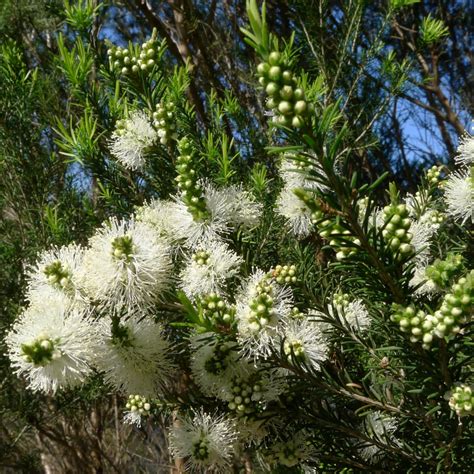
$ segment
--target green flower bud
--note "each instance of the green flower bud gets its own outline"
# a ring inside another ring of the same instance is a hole
[[[271,82],[267,84],[266,89],[266,93],[271,96],[272,96],[278,93],[279,92],[279,88],[278,84],[274,82]]]
[[[304,114],[307,110],[307,105],[306,101],[302,100],[298,100],[300,101],[297,101],[294,108],[295,108],[295,113],[300,115]]]
[[[278,66],[273,66],[271,67],[270,68],[268,74],[269,79],[273,81],[279,81],[281,77],[281,68]]]
[[[262,76],[267,75],[270,69],[270,65],[264,61],[257,66],[257,72]]]
[[[281,60],[281,55],[279,52],[273,51],[275,52],[271,52],[269,56],[268,61],[271,66],[275,66],[280,64]]]
[[[292,106],[290,102],[288,101],[281,101],[278,106],[278,111],[284,115],[288,115],[292,113]]]

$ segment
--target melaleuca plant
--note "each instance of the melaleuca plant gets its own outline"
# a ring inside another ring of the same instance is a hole
[[[271,115],[269,129],[274,145],[267,148],[268,167],[251,169],[217,124],[201,134],[194,111],[185,98],[187,68],[167,69],[161,61],[166,49],[155,32],[140,46],[130,44],[126,49],[106,44],[108,60],[94,81],[71,85],[71,92],[82,104],[80,120],[58,126],[58,144],[64,154],[92,168],[105,167],[104,180],[99,187],[101,198],[114,204],[87,241],[44,250],[27,272],[27,304],[6,338],[13,371],[26,378],[30,389],[50,394],[75,389],[95,374],[123,400],[124,421],[142,428],[166,421],[170,451],[179,469],[194,472],[324,472],[346,468],[359,471],[466,472],[470,466],[468,445],[472,437],[472,319],[474,304],[474,271],[471,266],[474,180],[474,137],[462,138],[455,171],[427,170],[415,195],[405,194],[382,176],[371,182],[357,162],[360,137],[347,120],[347,102],[327,95],[328,79],[300,71],[293,41],[283,42],[270,33],[255,0],[246,2],[250,28],[242,32],[259,57],[254,76]],[[63,67],[75,78],[71,53],[62,47]],[[83,62],[75,67],[88,68],[91,50],[82,46]],[[132,196],[151,190],[145,203]]]

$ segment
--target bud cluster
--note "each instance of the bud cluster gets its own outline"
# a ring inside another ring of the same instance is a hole
[[[235,411],[238,416],[249,415],[259,410],[260,406],[260,401],[262,398],[262,388],[260,383],[240,380],[237,379],[232,382],[231,389],[232,395],[227,407],[232,411]]]
[[[133,241],[130,236],[124,235],[126,236],[121,236],[117,237],[113,240],[111,245],[112,249],[112,255],[115,259],[125,261],[123,262],[129,263],[133,255],[134,247]]]
[[[471,386],[464,384],[460,384],[451,391],[451,395],[449,401],[449,405],[452,410],[456,412],[458,416],[466,416],[471,415],[473,410],[474,404],[474,394]]]
[[[350,295],[341,291],[339,291],[333,295],[333,299],[332,299],[334,306],[345,307],[351,302]]]
[[[442,213],[440,211],[434,210],[430,212],[430,219],[431,223],[436,224],[441,224],[446,220],[446,216]]]
[[[206,435],[201,435],[201,437],[195,441],[194,441],[191,452],[193,458],[200,461],[206,461],[209,457],[209,440],[204,436]]]
[[[69,272],[62,264],[59,260],[54,262],[53,262],[46,266],[43,271],[47,278],[49,283],[54,286],[62,288],[66,288],[70,283],[70,278],[71,276]]]
[[[329,241],[330,246],[335,249],[337,260],[342,260],[356,253],[356,247],[352,246],[351,243],[355,245],[360,245],[360,241],[352,236],[350,231],[342,227],[338,220],[334,221],[329,219],[325,219],[317,225],[321,236]]]
[[[454,278],[463,268],[463,259],[461,255],[453,254],[449,254],[445,260],[441,260],[437,259],[434,263],[426,268],[425,272],[428,282],[442,289],[449,287]]]
[[[297,283],[296,269],[296,265],[278,265],[267,274],[272,278],[274,278],[277,283],[281,284],[285,284],[289,285]]]
[[[202,220],[206,218],[208,214],[205,200],[202,193],[202,189],[197,179],[196,171],[193,166],[193,150],[190,142],[186,137],[181,139],[178,145],[180,155],[177,160],[176,168],[178,173],[176,179],[178,187],[182,192],[184,201],[193,217],[198,220]]]
[[[302,362],[306,360],[306,356],[303,343],[299,340],[293,339],[291,341],[285,340],[283,348],[284,353],[287,358],[293,362]]]
[[[142,417],[146,417],[151,415],[153,407],[153,402],[147,398],[139,395],[130,395],[126,404],[126,409],[131,412],[139,414]]]
[[[227,367],[228,363],[227,359],[232,349],[232,345],[228,343],[217,343],[214,349],[212,356],[206,360],[205,365],[206,371],[212,374],[217,375],[223,372]]]
[[[272,447],[267,453],[265,457],[268,463],[272,465],[278,464],[290,468],[298,465],[300,462],[305,460],[306,456],[306,451],[299,443],[300,439],[290,439],[285,442],[281,442]]]
[[[467,275],[459,279],[453,286],[450,292],[446,294],[442,301],[440,309],[432,315],[433,329],[434,333],[439,337],[447,337],[453,334],[457,334],[461,330],[461,325],[467,323],[472,316],[474,301],[474,269]]]
[[[159,138],[162,145],[166,145],[172,140],[176,140],[177,137],[176,132],[176,126],[174,120],[175,104],[172,102],[165,103],[161,102],[156,105],[156,110],[153,114],[153,124],[158,133]]]
[[[207,251],[201,250],[196,252],[196,253],[192,255],[192,259],[196,262],[197,265],[203,266],[207,264],[210,257],[210,255]]]
[[[235,308],[227,304],[221,297],[214,293],[208,295],[201,300],[201,304],[203,316],[210,321],[216,326],[228,326],[232,325],[235,319]]]
[[[440,180],[442,171],[442,167],[434,165],[426,172],[426,176],[429,183],[433,185],[436,185]]]
[[[398,323],[402,332],[410,333],[410,341],[414,343],[422,341],[424,349],[428,349],[433,339],[432,328],[432,324],[430,320],[430,316],[421,310],[417,310],[413,305],[406,307],[397,304],[393,304],[392,307],[393,312],[390,318],[393,322]]]
[[[410,333],[410,341],[415,342],[422,341],[425,349],[429,348],[434,336],[441,338],[445,338],[458,333],[461,329],[461,325],[467,323],[472,314],[474,303],[474,269],[465,277],[460,278],[456,284],[454,284],[451,290],[443,299],[440,309],[432,315],[427,315],[424,311],[415,309],[412,305],[405,307],[395,304],[392,306],[393,312],[391,320],[400,324],[401,331]]]
[[[248,320],[250,329],[256,333],[271,324],[274,324],[276,315],[273,305],[273,289],[272,285],[268,283],[267,279],[263,278],[261,282],[256,287],[254,296],[249,304],[250,308],[250,312]]]
[[[297,85],[297,81],[293,74],[286,63],[281,53],[274,51],[268,55],[268,62],[263,62],[258,65],[257,70],[260,84],[264,87],[268,98],[266,103],[267,107],[275,112],[275,121],[279,124],[289,127],[300,128],[309,122],[310,115],[314,112],[314,107],[306,101],[304,90]]]
[[[120,119],[116,121],[115,128],[115,134],[119,136],[124,136],[127,132],[127,123],[126,119]]]
[[[156,35],[156,30],[154,30],[150,39],[142,44],[140,49],[135,51],[133,47],[124,48],[113,46],[107,52],[111,68],[120,71],[121,75],[136,74],[140,71],[147,73],[155,66],[156,62],[157,54],[159,47]]]
[[[352,236],[350,231],[342,226],[338,219],[334,220],[326,218],[316,197],[312,192],[302,189],[294,189],[295,195],[307,205],[312,214],[311,215],[312,222],[316,225],[321,236],[329,241],[329,245],[335,249],[337,260],[342,260],[356,253],[356,246],[360,245],[360,241],[356,238]],[[353,247],[351,243],[355,245]]]
[[[411,224],[407,207],[403,204],[392,204],[383,208],[385,227],[382,232],[383,237],[393,251],[399,256],[406,256],[414,252],[414,248],[410,243],[412,239],[412,235],[409,231]]]
[[[291,310],[290,318],[297,320],[300,320],[304,318],[304,314],[299,308],[295,307],[294,306]]]
[[[51,340],[46,334],[40,334],[34,341],[29,344],[21,344],[21,350],[22,356],[25,362],[33,364],[35,366],[44,366],[48,364],[52,361],[61,357],[61,353],[55,346],[55,341]]]

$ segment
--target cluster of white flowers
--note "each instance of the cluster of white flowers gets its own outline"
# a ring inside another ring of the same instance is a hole
[[[79,271],[81,282],[89,295],[102,306],[106,308],[137,307],[146,307],[155,303],[170,282],[169,275],[171,264],[168,246],[165,241],[160,240],[150,226],[131,219],[122,221],[112,219],[104,224],[90,240],[90,245],[84,255],[83,262]]]
[[[244,285],[240,294],[237,298],[237,309],[236,316],[238,323],[238,330],[239,340],[246,354],[255,357],[268,356],[277,343],[284,321],[291,315],[292,301],[291,292],[288,287],[280,285],[273,281],[261,270],[256,270]]]
[[[456,220],[463,222],[469,221],[474,223],[474,137],[466,134],[461,140],[456,161],[461,166],[458,171],[451,173],[444,186],[445,199],[447,206],[447,212]]]
[[[37,303],[27,308],[16,322],[6,339],[8,353],[14,369],[19,375],[24,375],[27,379],[32,390],[55,393],[61,386],[73,387],[83,383],[91,372],[96,353],[96,340],[93,322],[86,311],[71,307],[67,298],[57,298],[44,301],[42,304]]]
[[[298,158],[292,155],[285,155],[282,159],[280,167],[280,174],[283,181],[284,185],[277,199],[276,206],[277,212],[287,220],[288,227],[297,238],[303,238],[309,235],[313,227],[312,212],[304,202],[293,192],[298,189],[313,190],[321,190],[325,188],[315,179],[310,179],[310,173],[315,165],[309,164],[301,157]]]
[[[119,122],[110,142],[110,150],[112,154],[124,167],[133,170],[139,170],[143,168],[146,162],[146,154],[151,147],[159,140],[159,136],[156,130],[154,129],[150,120],[142,111],[136,111],[129,118]]]
[[[159,301],[164,290],[168,287],[171,262],[168,244],[158,238],[152,227],[134,220],[120,221],[111,218],[91,237],[87,246],[83,248],[73,244],[43,252],[39,257],[37,263],[29,268],[27,292],[29,304],[15,324],[6,339],[10,358],[15,371],[26,376],[32,389],[47,392],[55,392],[60,388],[72,387],[84,382],[94,370],[103,373],[104,381],[120,391],[153,394],[171,378],[173,366],[169,360],[170,344],[164,336],[163,327],[156,323],[148,309]]]
[[[386,445],[396,447],[400,445],[400,441],[394,435],[398,427],[396,420],[392,417],[382,412],[376,411],[367,415],[362,424],[361,430],[365,435],[373,441],[364,441],[359,448],[360,453],[363,458],[369,462],[374,463],[381,459],[385,453],[382,446]]]
[[[187,257],[184,267],[180,275],[182,289],[190,298],[207,295],[213,293],[222,294],[225,289],[226,281],[238,274],[239,267],[243,262],[242,258],[232,251],[228,247],[224,242],[215,241],[213,242],[204,242],[203,246],[199,248]]]
[[[296,265],[277,265],[266,271],[256,268],[247,251],[264,209],[242,185],[219,186],[198,178],[195,168],[193,143],[187,138],[181,141],[177,180],[179,191],[167,199],[158,199],[141,206],[128,219],[111,218],[96,230],[84,247],[73,244],[45,251],[28,270],[27,299],[29,303],[5,339],[13,368],[26,378],[33,390],[51,392],[85,383],[90,375],[98,372],[109,387],[128,397],[124,421],[140,426],[156,414],[160,396],[164,399],[178,387],[193,388],[188,407],[196,400],[205,400],[213,409],[213,415],[201,409],[179,414],[179,403],[186,397],[173,392],[169,438],[172,455],[185,459],[187,471],[229,472],[235,455],[251,446],[263,446],[262,465],[268,468],[303,466],[316,460],[305,431],[293,427],[273,440],[269,434],[285,421],[274,414],[294,396],[293,383],[298,376],[318,377],[331,362],[336,338],[360,342],[371,338],[373,309],[369,300],[341,292],[323,297],[314,309]],[[414,194],[401,204],[396,196],[383,212],[367,197],[357,197],[360,227],[368,225],[370,242],[383,238],[395,257],[404,257],[400,269],[407,272],[418,297],[440,290],[424,273],[432,259],[430,247],[443,221],[429,195]],[[320,168],[302,156],[285,155],[279,170],[284,185],[276,201],[276,212],[284,217],[293,236],[300,240],[310,234],[315,224],[340,261],[351,258],[363,244],[351,232],[338,211],[329,216],[318,207],[320,194],[332,192],[320,183],[325,179]],[[452,218],[463,223],[473,216],[474,140],[467,136],[461,143],[457,160],[462,168],[442,182],[437,175],[429,184],[444,192],[445,207]],[[148,152],[160,137],[145,114],[137,111],[118,125],[110,144],[110,151],[127,169],[142,169]],[[360,427],[366,441],[356,446],[361,458],[371,463],[383,456],[383,444],[397,445],[395,420],[378,411],[370,413]],[[453,332],[459,333],[472,308],[472,276],[463,280],[438,312],[444,321],[462,313]],[[412,343],[421,341],[421,312],[410,309],[413,318],[394,318],[404,328],[410,326]],[[448,277],[461,267],[453,260]],[[463,412],[470,412],[470,397],[464,404]],[[296,193],[310,191],[309,200]]]
[[[170,449],[174,456],[187,459],[186,472],[198,471],[211,473],[216,472],[222,473],[227,472],[231,469],[231,463],[235,448],[234,444],[237,439],[237,432],[232,422],[222,416],[212,415],[201,412],[194,412],[193,417],[178,417],[170,430]]]

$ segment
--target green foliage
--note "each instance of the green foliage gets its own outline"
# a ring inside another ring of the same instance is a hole
[[[398,9],[406,7],[414,4],[419,3],[420,0],[391,0],[390,2],[390,6],[394,9]]]
[[[68,0],[64,0],[63,4],[64,6],[65,21],[74,29],[81,33],[86,33],[91,29],[95,18],[103,6],[103,4],[99,2],[96,6],[94,0],[83,0],[75,1],[72,3]]]
[[[421,40],[424,45],[430,46],[442,40],[442,38],[449,34],[449,30],[444,24],[442,20],[433,18],[429,15],[424,18],[421,24],[420,30]]]

